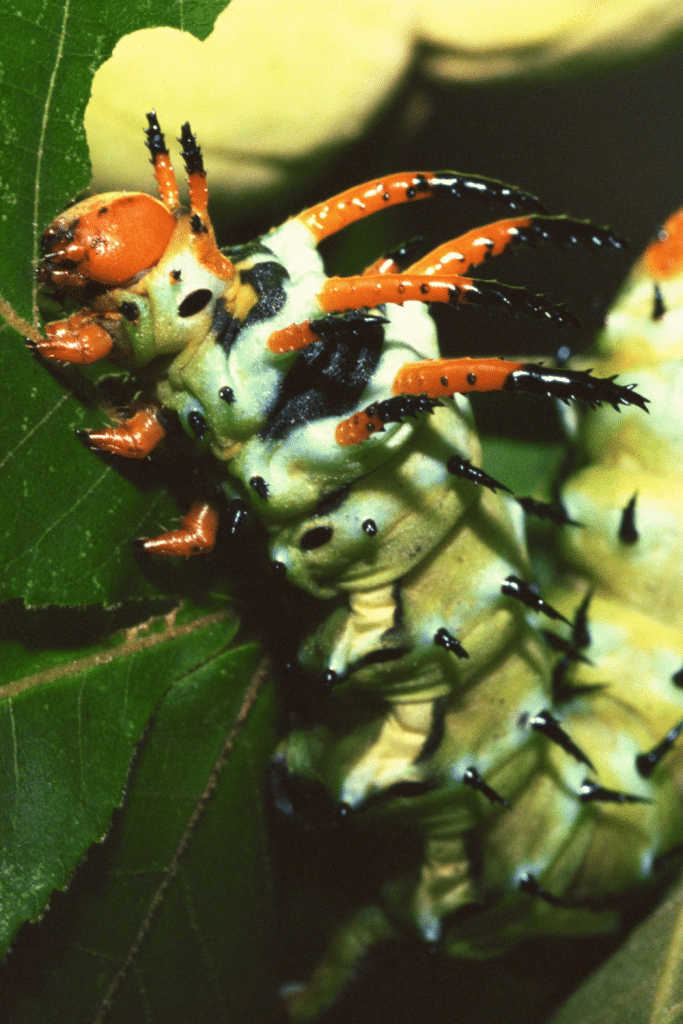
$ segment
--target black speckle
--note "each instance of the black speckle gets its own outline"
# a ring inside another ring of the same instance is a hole
[[[447,376],[443,376],[440,378],[440,382],[443,387],[448,387],[449,381]]]
[[[671,680],[676,687],[683,688],[683,667],[678,670],[672,675]]]
[[[175,269],[170,272],[170,276],[173,281],[177,283],[181,280],[182,275],[180,269]]]
[[[469,385],[473,386],[477,383],[477,378],[475,373],[468,373],[466,378]]]
[[[101,216],[106,215],[109,211],[109,207],[107,206],[102,206],[98,211],[98,215]]]
[[[265,480],[259,476],[254,476],[249,480],[249,484],[262,500],[266,500],[269,496],[269,489]]]
[[[654,297],[652,315],[652,319],[656,321],[660,319],[666,314],[666,308],[663,299],[662,293],[659,286],[656,282],[654,285]]]
[[[219,391],[219,397],[224,401],[229,404],[233,403],[235,401],[235,397],[233,389],[228,386],[223,386]]]
[[[377,534],[378,530],[377,526],[374,520],[368,519],[362,522],[362,528],[365,533],[369,536],[374,536]]]
[[[333,531],[331,527],[327,526],[320,526],[312,529],[303,534],[300,543],[300,547],[302,551],[310,551],[321,547],[327,544],[332,539]]]

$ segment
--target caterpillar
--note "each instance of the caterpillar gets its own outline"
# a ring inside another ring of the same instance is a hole
[[[523,534],[523,508],[505,486],[480,469],[480,449],[466,394],[507,390],[643,414],[648,402],[634,387],[581,369],[442,353],[428,304],[473,305],[561,325],[574,321],[567,309],[525,289],[470,275],[503,252],[543,243],[618,250],[622,244],[611,231],[569,217],[548,216],[535,196],[497,181],[448,171],[395,174],[358,186],[306,210],[251,244],[219,249],[208,213],[208,193],[202,155],[188,123],[181,130],[190,206],[184,210],[164,136],[153,111],[145,129],[160,199],[141,193],[106,193],[78,202],[47,227],[42,240],[41,284],[81,307],[64,320],[45,324],[45,338],[30,345],[42,357],[80,364],[110,358],[138,374],[146,387],[125,421],[80,435],[89,448],[143,460],[165,439],[175,419],[213,462],[230,531],[250,516],[266,531],[271,561],[290,582],[321,602],[321,617],[298,652],[301,669],[325,682],[330,694],[319,721],[293,730],[273,756],[275,803],[295,817],[298,786],[322,786],[341,816],[376,827],[395,822],[421,836],[422,854],[409,877],[388,877],[375,904],[361,909],[309,986],[289,997],[291,1017],[306,1020],[331,1002],[348,977],[358,949],[404,927],[460,956],[488,955],[531,934],[579,934],[603,929],[615,919],[610,900],[655,872],[656,860],[681,839],[670,774],[623,773],[603,749],[604,731],[649,757],[647,727],[618,716],[596,685],[573,682],[586,601],[547,602],[532,584]],[[317,247],[323,239],[361,218],[395,204],[466,199],[504,207],[508,217],[471,231],[424,254],[411,243],[381,257],[355,277],[327,277]],[[217,536],[220,501],[201,495],[176,528],[141,542],[149,555],[193,555],[211,550]],[[548,641],[541,622],[564,624],[568,632]],[[608,857],[615,826],[626,838]],[[566,670],[559,684],[556,646]]]

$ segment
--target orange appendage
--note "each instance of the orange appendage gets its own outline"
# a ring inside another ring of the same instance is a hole
[[[67,320],[51,322],[45,325],[46,340],[37,344],[37,349],[40,354],[48,358],[62,360],[66,362],[83,365],[97,361],[109,355],[113,346],[113,339],[101,324],[92,319],[95,314],[89,311],[80,311],[73,314]]]
[[[269,351],[275,354],[282,354],[303,349],[319,338],[310,328],[311,319],[301,323],[295,324],[274,332],[270,335],[267,343]]]
[[[143,549],[157,555],[187,557],[210,552],[214,547],[219,521],[218,511],[211,503],[198,500],[193,503],[187,515],[183,518],[180,528],[163,533],[142,543]]]
[[[372,275],[388,274],[389,273],[393,274],[400,273],[400,267],[392,257],[382,256],[363,270],[363,276]]]
[[[644,256],[645,267],[651,276],[656,279],[668,278],[677,274],[683,269],[683,208],[669,217],[660,231],[657,240],[646,249]]]
[[[525,364],[492,358],[440,359],[405,364],[399,371],[392,384],[392,394],[426,395],[435,398],[472,392],[502,391],[510,374]]]
[[[58,288],[80,288],[92,281],[109,286],[119,286],[154,266],[165,252],[176,225],[175,219],[163,203],[145,193],[110,193],[91,197],[71,208],[48,227],[43,236],[42,282]]]
[[[127,458],[142,459],[148,456],[166,435],[166,431],[160,422],[155,408],[143,408],[119,426],[101,430],[84,432],[84,437],[89,447],[119,455]]]
[[[297,217],[308,229],[316,240],[320,241],[351,223],[390,206],[417,200],[431,198],[430,184],[436,176],[433,172],[403,172],[356,186],[322,203],[305,210]]]
[[[398,275],[386,274],[382,275],[362,275],[343,278],[337,277],[329,278],[317,297],[322,309],[327,312],[349,309],[372,308],[381,303],[403,304],[408,301],[463,303],[467,301],[467,293],[471,290],[477,290],[474,282],[466,277],[454,276],[439,280],[425,274],[402,274]]]
[[[220,279],[227,282],[235,278],[236,272],[234,264],[225,256],[221,253],[216,243],[212,228],[209,226],[207,230],[203,230],[194,237],[195,250],[198,261],[210,272]]]
[[[335,440],[339,446],[349,446],[357,444],[366,439],[372,434],[385,429],[383,424],[378,416],[369,414],[365,409],[340,422],[335,429]]]
[[[194,212],[201,214],[205,213],[208,208],[209,197],[205,171],[194,171],[188,175],[188,181],[190,208]]]
[[[154,175],[157,183],[159,196],[162,202],[171,213],[177,210],[180,204],[179,193],[174,170],[168,153],[157,153],[153,160]]]
[[[507,218],[476,229],[438,247],[407,268],[407,272],[413,274],[462,274],[474,267],[481,265],[487,256],[496,256],[502,254],[509,245],[515,241],[520,228],[530,225],[530,217]]]

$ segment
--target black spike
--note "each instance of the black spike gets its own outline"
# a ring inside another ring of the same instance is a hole
[[[463,776],[463,783],[486,796],[491,803],[500,803],[506,808],[510,809],[510,804],[490,786],[486,783],[474,766],[469,766],[466,770]]]
[[[246,523],[249,517],[249,510],[245,502],[239,499],[235,499],[228,502],[227,507],[227,528],[229,533],[234,537],[243,524]]]
[[[144,130],[147,137],[145,144],[149,149],[151,154],[151,162],[154,163],[157,156],[162,155],[168,155],[169,152],[166,146],[164,136],[161,131],[155,110],[146,115],[149,127]]]
[[[529,725],[536,731],[542,734],[548,739],[558,745],[578,761],[584,764],[592,770],[596,770],[589,758],[579,748],[562,728],[559,723],[548,710],[543,710],[529,720]]]
[[[551,649],[565,655],[567,662],[576,661],[580,661],[586,664],[592,664],[591,660],[576,649],[572,640],[568,640],[549,630],[541,630],[543,636]]]
[[[636,525],[635,509],[636,510],[637,491],[629,501],[622,511],[621,519],[618,534],[618,538],[621,543],[628,545],[634,545],[639,539],[639,534]]]
[[[477,306],[488,309],[500,309],[512,314],[529,315],[539,317],[557,325],[571,324],[580,327],[579,321],[564,305],[555,303],[543,296],[534,293],[523,287],[502,284],[491,280],[476,279],[465,289],[454,284],[450,285],[450,303]],[[506,382],[506,390],[517,390],[514,384],[508,389]]]
[[[611,405],[618,412],[621,406],[635,405],[647,412],[648,400],[635,391],[635,384],[619,385],[614,383],[616,375],[606,378],[593,377],[590,370],[586,371],[547,368],[540,364],[529,363],[511,372],[505,382],[503,390],[513,392],[522,391],[560,400],[566,403],[570,401],[585,401],[593,408],[604,403]]]
[[[572,626],[572,641],[575,648],[579,650],[590,646],[591,642],[590,632],[588,626],[588,609],[593,596],[593,591],[589,590],[574,614]]]
[[[265,480],[259,476],[252,476],[249,481],[250,486],[263,501],[269,498],[269,487]]]
[[[625,793],[618,791],[607,789],[592,781],[585,779],[580,788],[578,795],[581,802],[586,803],[594,801],[618,803],[652,803],[651,799],[638,795]]]
[[[451,171],[440,171],[434,173],[430,182],[422,175],[417,176],[410,185],[414,195],[426,193],[433,197],[443,196],[456,199],[471,198],[489,203],[500,202],[510,210],[535,214],[545,214],[544,208],[538,199],[531,194],[493,179],[477,176],[467,176]]]
[[[666,314],[666,309],[661,289],[656,282],[654,285],[654,297],[652,315],[652,319],[656,321],[662,318]]]
[[[192,133],[189,122],[187,122],[181,126],[181,136],[178,140],[183,146],[181,154],[185,163],[185,167],[188,175],[195,173],[204,173],[204,165],[200,147],[197,145],[196,136]]]
[[[647,753],[641,754],[635,759],[635,767],[641,777],[645,779],[649,778],[656,767],[665,755],[671,748],[678,737],[683,727],[683,719],[667,733],[663,740]]]
[[[526,513],[543,519],[547,519],[559,525],[564,525],[581,526],[581,524],[570,518],[566,510],[559,501],[551,503],[542,502],[530,497],[524,497],[516,499]]]
[[[445,649],[454,653],[458,658],[463,659],[470,658],[468,653],[458,639],[453,636],[446,628],[441,627],[436,632],[434,636],[434,643],[445,648]]]
[[[431,398],[426,395],[405,395],[401,394],[386,400],[372,404],[365,409],[366,415],[378,418],[382,423],[399,422],[408,417],[416,419],[421,414],[433,412],[434,408],[441,406],[443,403],[437,399]]]
[[[515,598],[528,607],[536,611],[541,612],[552,619],[562,621],[570,625],[572,624],[559,612],[538,595],[532,586],[511,574],[501,586],[501,591],[504,596]]]
[[[508,493],[513,493],[510,489],[484,472],[483,470],[475,466],[468,460],[462,458],[456,455],[452,455],[447,461],[446,466],[448,472],[456,476],[491,489],[494,493],[498,490],[502,490]]]

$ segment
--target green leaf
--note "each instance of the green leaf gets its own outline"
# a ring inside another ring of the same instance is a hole
[[[49,1019],[73,1023],[105,1020],[124,1024],[136,1020],[214,1022],[219,1020],[266,1021],[274,1011],[271,886],[266,870],[267,846],[260,791],[263,768],[273,744],[271,694],[260,690],[263,672],[250,679],[258,659],[253,645],[212,658],[177,681],[158,709],[151,732],[145,737],[130,775],[125,807],[103,847],[92,850],[67,894],[55,899],[50,915],[38,926],[24,931],[6,964],[2,983],[4,1020],[28,1024]]]
[[[683,885],[679,881],[662,905],[645,921],[637,927],[617,953],[586,982],[551,1019],[548,1024],[679,1024],[683,1019]]]
[[[42,912],[53,888],[65,887],[78,860],[106,832],[113,810],[120,805],[128,768],[137,742],[160,699],[176,681],[224,648],[237,623],[224,614],[150,623],[148,628],[83,649],[42,654],[40,668],[32,671],[31,658],[9,655],[3,662],[0,713],[0,743],[1,747],[0,832],[3,836],[0,899],[0,941],[3,951],[24,919],[35,920]]]

